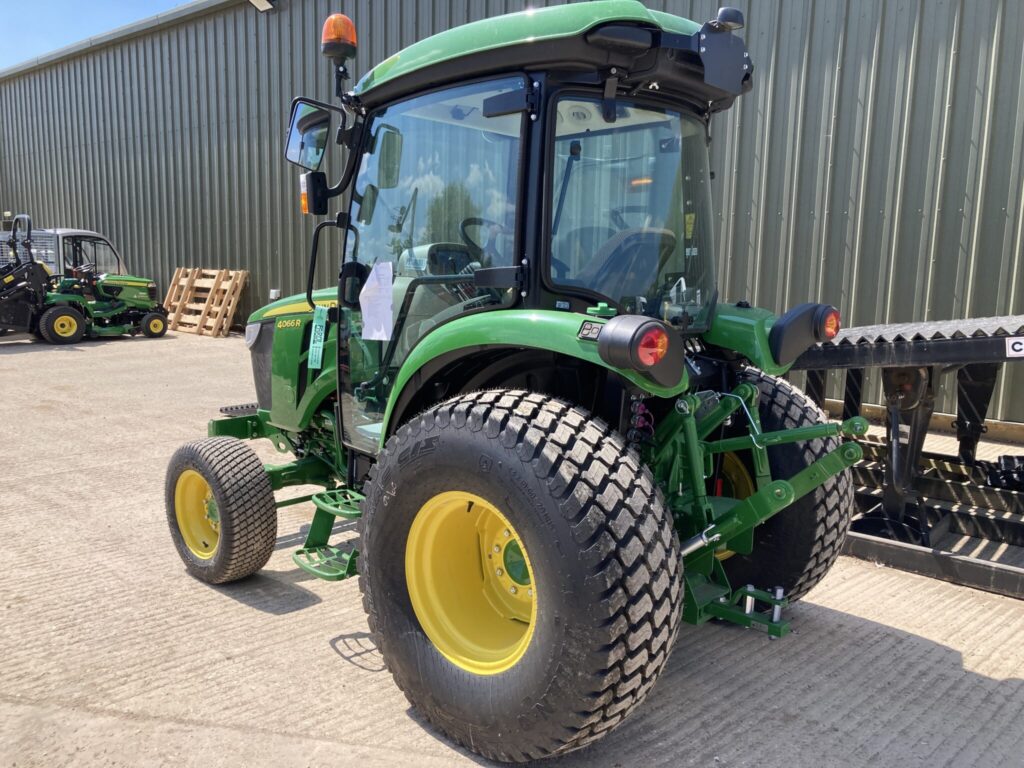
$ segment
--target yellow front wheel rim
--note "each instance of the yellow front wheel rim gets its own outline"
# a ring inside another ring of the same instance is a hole
[[[164,325],[163,321],[159,318],[153,318],[149,323],[149,328],[150,332],[156,334],[160,333],[163,329]]]
[[[185,470],[179,476],[175,486],[175,511],[178,527],[186,546],[199,559],[210,559],[215,553],[219,539],[220,518],[211,486],[201,474],[193,470]]]
[[[498,674],[511,668],[522,658],[532,638],[537,615],[537,589],[527,551],[518,533],[496,506],[476,495],[458,490],[432,496],[418,511],[408,534],[405,557],[406,581],[412,607],[423,630],[440,653],[461,669],[480,675]]]
[[[54,332],[59,336],[63,338],[69,338],[75,335],[78,329],[78,321],[71,315],[64,314],[58,316],[54,321],[53,326]]]

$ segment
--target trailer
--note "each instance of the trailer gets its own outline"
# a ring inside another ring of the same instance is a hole
[[[944,580],[1015,597],[1024,597],[1024,456],[1003,455],[995,461],[977,459],[977,449],[999,373],[1005,363],[1024,361],[1024,315],[962,320],[864,326],[842,330],[834,339],[815,345],[800,356],[792,369],[807,371],[806,391],[813,401],[823,406],[827,370],[845,371],[842,418],[860,414],[865,369],[880,369],[886,416],[885,441],[863,437],[864,458],[853,469],[858,508],[844,546],[844,553]],[[957,416],[950,426],[956,433],[958,452],[955,457],[923,450],[934,411],[936,386],[941,376],[956,373]]]

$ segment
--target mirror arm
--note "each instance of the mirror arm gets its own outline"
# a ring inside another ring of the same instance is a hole
[[[366,124],[364,122],[353,126],[353,139],[347,160],[346,167],[341,178],[337,184],[329,188],[327,195],[328,199],[335,197],[343,193],[348,187],[351,182],[357,168],[360,153],[353,148],[360,146],[362,142]]]
[[[342,241],[342,266],[344,266],[346,256],[348,232],[352,232],[355,236],[352,252],[357,253],[359,244],[359,232],[350,222],[348,213],[340,212],[334,220],[328,220],[318,223],[314,230],[307,276],[306,298],[310,308],[315,310],[315,303],[312,296],[314,283],[320,233],[326,227],[332,226],[345,231]]]
[[[328,220],[318,223],[314,229],[307,278],[307,286],[306,295],[307,301],[311,309],[315,309],[315,304],[312,295],[315,276],[315,270],[317,261],[319,237],[321,232],[325,227],[332,226],[336,226],[336,221]]]

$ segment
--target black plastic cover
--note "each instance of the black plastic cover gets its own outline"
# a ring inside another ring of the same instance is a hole
[[[781,365],[790,365],[805,351],[816,343],[826,340],[823,334],[823,321],[829,313],[836,311],[832,305],[813,303],[803,303],[789,310],[776,321],[769,333],[769,345],[773,358]]]
[[[685,356],[682,342],[677,332],[660,321],[641,315],[619,315],[609,320],[601,329],[598,338],[598,352],[603,361],[614,367],[637,370],[644,373],[660,386],[669,386],[676,384],[683,375]],[[669,348],[664,358],[654,366],[648,367],[641,363],[637,355],[637,345],[641,337],[648,331],[655,328],[664,330],[669,340]]]

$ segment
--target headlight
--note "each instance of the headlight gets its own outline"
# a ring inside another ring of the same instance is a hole
[[[245,331],[245,341],[247,348],[252,348],[258,339],[262,323],[256,322],[247,324]]]

